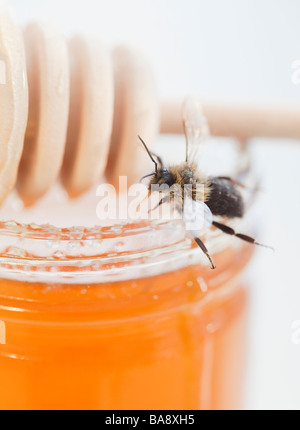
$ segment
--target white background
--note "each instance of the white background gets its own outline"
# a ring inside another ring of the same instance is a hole
[[[275,103],[291,102],[300,104],[300,85],[294,85],[291,80],[292,72],[291,65],[294,60],[300,60],[300,1],[293,0],[98,0],[12,0],[17,22],[24,23],[37,18],[53,21],[67,35],[77,31],[86,31],[98,34],[109,47],[126,42],[140,45],[148,56],[155,72],[161,98],[173,98],[184,97],[187,93],[200,95],[206,99],[223,100],[271,100]],[[300,345],[292,342],[292,323],[300,319],[300,284],[299,280],[300,260],[300,142],[281,141],[256,139],[252,144],[256,166],[262,177],[263,195],[261,199],[260,223],[262,227],[261,241],[276,246],[275,255],[259,248],[251,268],[251,277],[250,336],[248,358],[248,373],[245,400],[245,408],[300,408]]]

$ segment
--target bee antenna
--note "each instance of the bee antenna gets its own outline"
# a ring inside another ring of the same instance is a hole
[[[140,140],[148,154],[151,160],[152,160],[155,165],[155,173],[157,173],[158,169],[158,164],[153,157],[151,153],[146,144],[140,136],[138,135],[139,140]]]

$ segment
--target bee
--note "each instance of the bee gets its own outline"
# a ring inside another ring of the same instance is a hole
[[[186,161],[176,166],[166,166],[161,157],[151,152],[142,138],[138,136],[148,155],[155,166],[155,171],[142,177],[141,181],[146,178],[150,178],[148,186],[148,198],[152,192],[153,186],[167,185],[172,190],[164,195],[159,201],[156,208],[167,202],[174,201],[176,210],[182,214],[185,222],[193,225],[189,230],[189,234],[209,260],[212,269],[216,268],[212,258],[200,237],[212,225],[224,233],[238,238],[251,244],[263,246],[250,236],[237,232],[227,224],[227,220],[244,217],[245,210],[245,204],[239,188],[244,186],[232,178],[226,176],[208,177],[202,174],[198,166],[199,155],[203,142],[209,134],[209,129],[206,117],[203,115],[201,105],[197,100],[189,99],[183,105],[183,125],[186,142]],[[189,192],[184,194],[183,190],[188,185]]]

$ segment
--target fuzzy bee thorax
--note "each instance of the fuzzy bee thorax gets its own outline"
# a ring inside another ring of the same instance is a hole
[[[208,183],[206,178],[201,174],[195,165],[187,163],[181,163],[183,164],[167,167],[162,167],[158,169],[156,174],[154,174],[149,183],[149,191],[151,191],[153,185],[166,186],[172,188],[172,195],[176,194],[178,195],[178,191],[182,192],[183,199],[185,190],[188,195],[190,192],[190,197],[195,200],[200,200],[204,202],[209,199],[210,193],[209,183]]]

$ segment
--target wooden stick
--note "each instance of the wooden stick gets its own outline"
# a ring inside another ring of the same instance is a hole
[[[256,106],[244,104],[239,105],[227,104],[212,104],[203,102],[203,112],[207,117],[212,136],[226,136],[235,137],[245,142],[252,137],[259,137],[282,138],[300,139],[300,106],[275,106],[257,104]],[[182,117],[182,102],[163,102],[161,105],[161,133],[172,134],[183,134]]]

